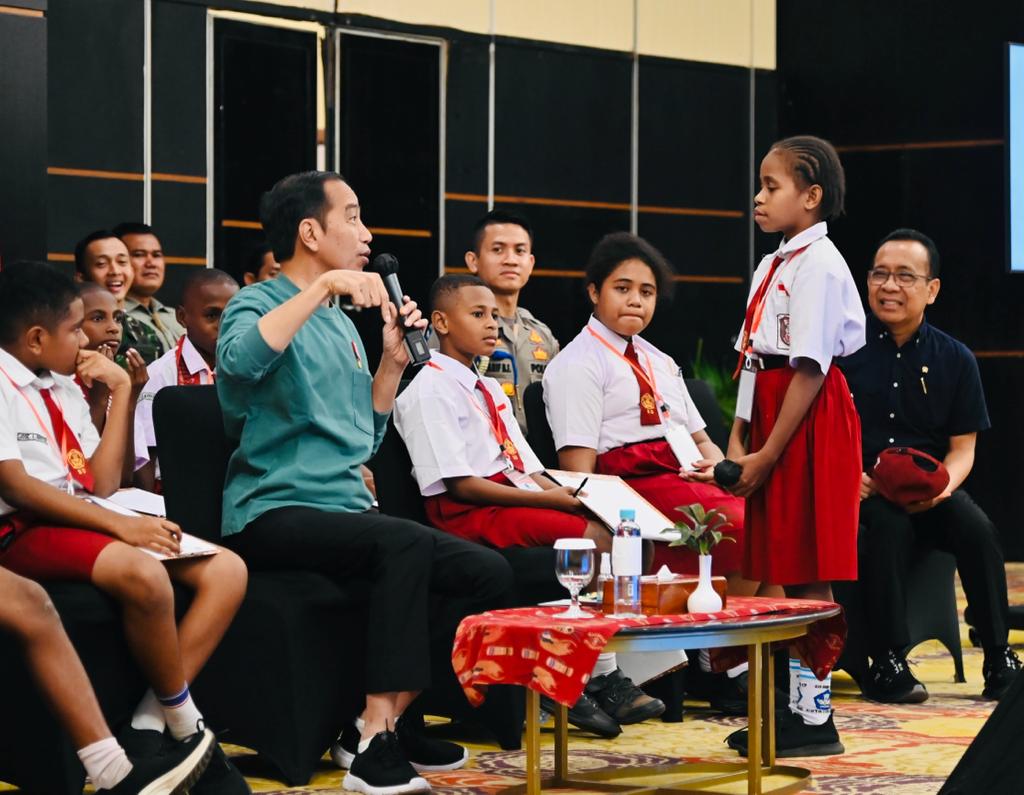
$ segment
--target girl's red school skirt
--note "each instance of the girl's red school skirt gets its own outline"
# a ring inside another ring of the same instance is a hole
[[[617,475],[624,478],[630,486],[673,522],[682,521],[682,516],[675,508],[699,502],[706,510],[717,508],[725,514],[732,526],[722,531],[735,541],[720,543],[712,552],[712,570],[714,575],[728,575],[739,571],[743,559],[744,537],[744,508],[742,498],[736,497],[715,484],[683,480],[679,475],[680,465],[666,440],[658,439],[616,448],[598,456],[595,469],[598,474]],[[675,573],[696,575],[699,569],[698,556],[683,546],[671,547],[666,543],[655,542],[652,573],[665,564]]]
[[[818,394],[763,486],[746,499],[747,542],[743,576],[769,584],[792,585],[838,580],[855,580],[857,576],[856,548],[862,467],[860,422],[844,375],[833,363]],[[788,366],[758,371],[750,427],[750,452],[761,449],[773,428],[795,370]]]

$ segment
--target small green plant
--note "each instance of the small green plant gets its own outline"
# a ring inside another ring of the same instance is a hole
[[[700,555],[709,555],[712,549],[722,541],[736,542],[734,538],[722,532],[722,528],[733,526],[722,511],[715,509],[706,511],[700,502],[675,508],[685,517],[671,528],[663,529],[662,534],[674,533],[677,537],[670,542],[670,547],[683,546]]]
[[[710,385],[723,416],[723,422],[726,426],[731,428],[735,414],[738,386],[738,382],[732,378],[733,370],[725,366],[714,364],[703,359],[703,338],[699,338],[697,342],[696,356],[691,365],[693,376],[706,382]]]

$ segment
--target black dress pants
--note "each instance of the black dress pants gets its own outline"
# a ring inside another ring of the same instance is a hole
[[[878,495],[865,499],[860,505],[860,527],[858,540],[859,574],[868,625],[869,652],[874,659],[891,649],[904,648],[910,642],[907,618],[905,584],[915,544],[935,548],[954,555],[961,580],[983,647],[988,648],[1007,644],[1007,589],[1004,559],[995,526],[964,490],[958,489],[944,502],[929,510],[912,515]]]
[[[251,523],[240,533],[225,538],[222,542],[242,556],[253,570],[310,570],[340,581],[364,583],[368,598],[368,627],[366,641],[366,689],[369,693],[425,690],[431,682],[429,613],[431,595],[454,598],[468,613],[503,606],[512,586],[512,570],[499,553],[408,520],[373,512],[362,513],[336,512],[296,506],[271,510]],[[344,631],[344,627],[325,627],[323,631]]]

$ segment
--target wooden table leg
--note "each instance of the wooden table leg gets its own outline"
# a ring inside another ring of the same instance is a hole
[[[540,752],[540,731],[539,720],[540,716],[539,693],[531,688],[526,688],[526,727],[525,734],[526,754],[525,767],[526,789],[527,795],[539,795],[541,791]]]
[[[749,668],[748,677],[748,795],[760,795],[762,771],[761,765],[762,719],[764,678],[762,669],[763,663],[761,651],[763,644],[757,643],[747,646]]]
[[[561,784],[569,778],[568,760],[567,756],[568,750],[568,720],[567,716],[568,708],[564,705],[558,703],[555,715],[554,760],[554,783]]]
[[[775,697],[774,664],[771,643],[764,643],[761,648],[761,653],[765,692],[762,699],[762,720],[764,727],[762,747],[762,759],[765,767],[771,767],[775,765],[776,759],[776,742],[774,717],[775,707],[774,701]]]

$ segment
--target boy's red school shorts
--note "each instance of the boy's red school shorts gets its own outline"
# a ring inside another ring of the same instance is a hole
[[[77,528],[45,525],[23,511],[0,517],[0,565],[15,573],[33,580],[58,580],[89,581],[97,558],[104,548],[117,539],[103,533]]]

